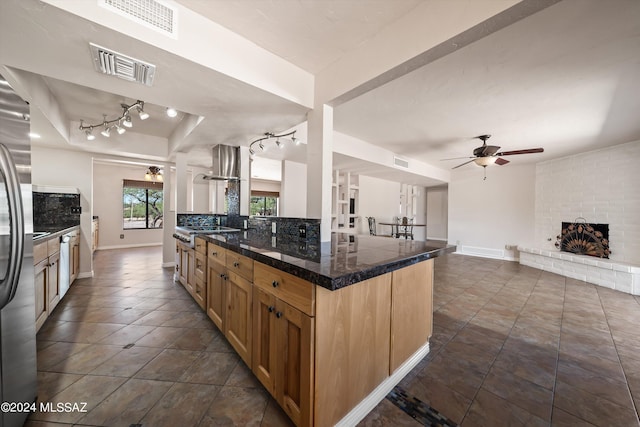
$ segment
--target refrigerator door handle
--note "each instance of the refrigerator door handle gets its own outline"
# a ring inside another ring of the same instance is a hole
[[[0,144],[0,173],[5,176],[5,181],[9,211],[10,229],[10,247],[9,261],[6,275],[0,282],[0,310],[9,303],[15,294],[19,279],[24,251],[25,226],[24,221],[24,215],[18,174],[12,157],[6,145]]]

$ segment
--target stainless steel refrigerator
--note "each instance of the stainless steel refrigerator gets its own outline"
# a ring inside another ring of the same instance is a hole
[[[31,183],[30,125],[29,105],[16,94],[4,77],[0,74],[0,386],[0,402],[19,403],[35,402],[37,390],[34,271],[33,266],[33,229]],[[28,412],[10,412],[0,411],[0,427],[21,427],[28,416]]]

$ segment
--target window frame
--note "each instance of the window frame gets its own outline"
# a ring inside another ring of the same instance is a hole
[[[122,230],[162,230],[164,227],[164,203],[163,182],[154,182],[123,179],[122,196],[123,207],[122,218]],[[143,200],[145,212],[144,226],[129,227],[125,227],[126,221],[124,209],[125,203],[125,192],[127,188],[144,189],[144,202]],[[162,195],[161,201],[162,205],[159,218],[160,222],[160,226],[153,226],[150,222],[150,213],[149,192],[151,191],[160,191]]]

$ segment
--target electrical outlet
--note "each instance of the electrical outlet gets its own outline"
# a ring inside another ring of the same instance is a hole
[[[120,239],[124,239],[124,234],[120,234]]]
[[[271,230],[274,235],[276,232],[276,223],[274,222],[272,222],[272,225]]]
[[[306,238],[306,226],[302,225],[300,225],[299,228],[299,237],[302,238]]]
[[[70,209],[70,213],[73,214],[81,214],[82,212],[81,206],[72,206]]]

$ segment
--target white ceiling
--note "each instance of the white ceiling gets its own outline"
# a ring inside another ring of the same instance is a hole
[[[508,157],[512,163],[536,162],[640,139],[640,3],[636,0],[563,0],[455,51],[335,107],[335,130],[383,147],[405,157],[448,169],[463,161],[440,161],[444,158],[469,156],[480,143],[474,136],[492,134],[490,143],[508,151],[543,146],[545,153]],[[130,104],[141,98],[152,118],[144,122],[135,121],[130,137],[141,134],[167,138],[184,117],[199,116],[205,117],[181,149],[190,152],[189,163],[210,166],[210,147],[219,143],[246,145],[267,131],[283,131],[304,121],[307,108],[76,16],[34,0],[3,0],[0,6],[2,40],[0,64],[42,76],[69,120],[101,122],[103,114],[120,115],[120,103]],[[314,75],[339,60],[426,1],[436,3],[440,0],[350,0],[346,1],[288,0],[176,0],[180,4],[237,33]],[[88,41],[109,46],[158,65],[159,72],[152,88],[97,74],[89,63]],[[432,181],[336,155],[335,162],[382,178],[433,185]],[[32,127],[44,136],[39,144],[71,148],[42,114],[32,114]],[[264,153],[264,157],[305,160],[304,146]],[[171,120],[162,115],[166,106],[176,107],[182,114]]]

